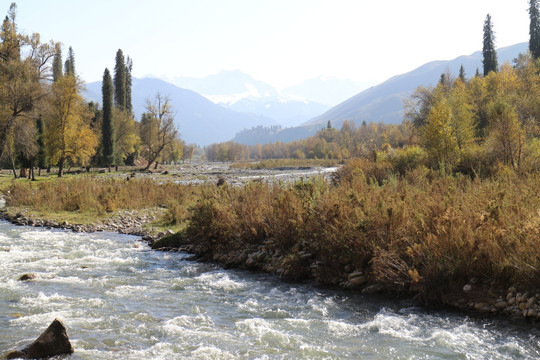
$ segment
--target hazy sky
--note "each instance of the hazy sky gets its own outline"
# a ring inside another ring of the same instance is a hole
[[[18,0],[18,28],[26,33],[39,32],[43,40],[60,41],[64,46],[64,56],[70,44],[75,51],[77,72],[88,82],[101,79],[105,67],[113,68],[115,53],[120,48],[133,58],[135,78],[151,74],[168,77],[182,76],[203,77],[223,69],[232,70],[239,69],[280,89],[320,75],[351,79],[367,85],[377,84],[394,75],[409,71],[429,61],[450,59],[482,49],[482,25],[488,12],[492,15],[498,48],[529,40],[528,0],[284,0],[69,0]],[[11,1],[0,0],[2,15],[6,14]]]

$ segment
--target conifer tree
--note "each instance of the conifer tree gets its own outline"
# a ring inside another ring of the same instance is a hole
[[[459,77],[462,82],[465,83],[466,81],[466,75],[465,70],[463,64],[460,67],[459,73]]]
[[[114,71],[114,102],[116,106],[121,110],[126,110],[126,66],[123,53],[121,49],[119,49],[116,54],[116,59]]]
[[[113,119],[113,86],[111,76],[109,70],[106,68],[104,72],[102,84],[103,117],[102,130],[102,153],[104,165],[109,166],[114,163],[115,155],[115,139]]]
[[[495,38],[493,30],[493,25],[491,19],[491,15],[487,14],[483,29],[483,48],[482,52],[483,54],[484,76],[488,76],[489,72],[493,71],[497,72],[498,68],[497,55],[495,48]]]
[[[53,80],[54,82],[58,81],[59,78],[63,76],[62,63],[62,55],[61,48],[62,47],[58,46],[55,54],[53,60],[53,65],[52,69],[53,73]]]
[[[70,75],[74,76],[75,74],[75,65],[74,52],[71,46],[70,46],[68,51],[68,55],[66,60],[64,64],[64,74],[66,75]]]
[[[540,58],[540,8],[538,0],[530,0],[529,14],[530,16],[530,27],[529,34],[530,32],[529,48],[534,58],[536,59]]]
[[[132,114],[133,110],[132,101],[132,76],[131,72],[132,72],[133,63],[132,59],[128,56],[126,60],[126,111],[130,114]]]

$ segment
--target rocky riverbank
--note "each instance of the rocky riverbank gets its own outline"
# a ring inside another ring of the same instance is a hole
[[[139,236],[148,243],[153,249],[163,251],[182,251],[192,254],[195,260],[217,262],[228,268],[236,268],[267,272],[288,280],[303,281],[313,281],[319,284],[335,286],[353,291],[359,291],[364,294],[386,294],[390,296],[402,296],[407,294],[397,293],[373,279],[369,269],[352,269],[346,265],[340,267],[338,258],[334,264],[328,264],[317,259],[315,255],[302,251],[285,254],[274,248],[271,244],[250,246],[222,253],[207,244],[193,241],[171,231],[157,231],[144,227],[160,216],[160,210],[144,211],[120,211],[112,217],[100,223],[92,224],[74,224],[43,219],[37,219],[23,212],[12,214],[4,209],[0,211],[0,217],[16,225],[63,229],[75,232],[88,232],[107,231]],[[442,303],[425,305],[441,305],[482,315],[504,315],[513,318],[522,318],[540,322],[540,289],[528,289],[511,286],[505,289],[480,283],[477,279],[471,279],[460,291],[450,291],[440,299]]]
[[[70,230],[74,232],[85,232],[87,233],[105,231],[116,232],[123,234],[139,236],[144,240],[152,242],[166,235],[172,234],[172,230],[166,231],[159,231],[145,226],[157,219],[163,210],[158,209],[141,211],[130,210],[123,210],[118,212],[113,216],[99,223],[85,224],[76,224],[65,221],[60,222],[55,220],[40,219],[24,212],[11,213],[4,209],[0,211],[0,218],[8,221],[16,225],[25,226],[29,226]]]
[[[188,239],[179,234],[165,236],[150,243],[155,250],[170,251],[183,251],[194,255],[194,260],[218,262],[227,268],[237,268],[261,271],[277,275],[283,279],[299,281],[313,281],[317,284],[335,286],[353,291],[358,291],[364,294],[385,294],[390,297],[415,296],[413,292],[404,293],[398,292],[378,282],[370,272],[370,269],[353,269],[345,265],[339,266],[340,259],[335,259],[336,263],[329,264],[317,259],[315,255],[301,251],[285,254],[274,248],[271,244],[246,247],[222,253],[209,245]],[[460,289],[451,289],[439,299],[431,303],[423,301],[421,305],[451,308],[480,316],[489,316],[498,315],[505,316],[515,319],[525,319],[536,323],[540,321],[540,288],[530,289],[513,286],[503,288],[492,284],[484,284],[473,278]]]

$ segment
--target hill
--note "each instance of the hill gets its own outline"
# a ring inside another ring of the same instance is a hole
[[[468,77],[473,77],[477,69],[482,69],[482,55],[480,51],[469,55],[460,56],[452,60],[442,61],[433,61],[425,64],[407,73],[395,76],[380,84],[367,89],[337,105],[320,115],[296,127],[281,129],[265,139],[264,143],[270,143],[278,141],[287,142],[312,136],[330,121],[334,127],[340,128],[345,120],[353,121],[357,127],[364,121],[371,122],[393,124],[400,124],[403,120],[403,104],[419,86],[426,86],[435,85],[440,79],[441,74],[448,71],[456,77],[462,64]],[[529,43],[520,43],[515,45],[497,49],[499,64],[510,62],[520,54],[526,51]]]
[[[421,66],[410,72],[395,76],[377,86],[368,89],[356,95],[305,123],[304,125],[325,124],[330,120],[337,128],[346,120],[353,121],[357,126],[363,122],[380,122],[392,124],[402,123],[403,117],[403,101],[409,98],[417,87],[434,85],[439,81],[441,74],[447,71],[457,76],[460,66],[464,66],[467,76],[471,77],[476,73],[476,69],[482,69],[482,55],[479,51],[467,56],[461,56],[449,61],[433,61]],[[527,50],[528,43],[522,43],[497,50],[499,63],[510,62],[521,53]]]

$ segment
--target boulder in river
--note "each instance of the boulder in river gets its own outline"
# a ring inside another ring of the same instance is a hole
[[[15,359],[19,358],[26,359],[41,359],[64,354],[72,354],[74,351],[67,334],[67,330],[61,320],[55,319],[45,331],[31,344],[27,347],[19,351],[17,350],[9,352],[5,357],[5,359]]]
[[[21,275],[18,279],[18,281],[27,281],[32,280],[36,278],[36,275],[31,273]]]

